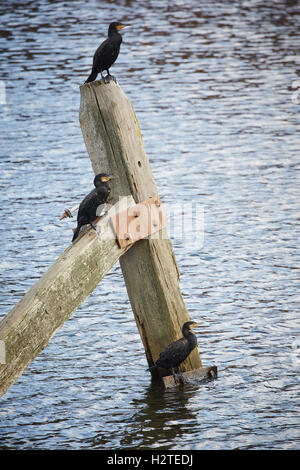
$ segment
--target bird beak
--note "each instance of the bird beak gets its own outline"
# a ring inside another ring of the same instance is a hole
[[[109,180],[114,179],[118,179],[119,177],[115,175],[110,175],[109,178]]]
[[[195,322],[190,326],[193,327],[198,326],[200,325],[196,322]]]
[[[125,28],[128,28],[128,25],[124,25],[123,24],[119,25],[116,27],[118,31]]]

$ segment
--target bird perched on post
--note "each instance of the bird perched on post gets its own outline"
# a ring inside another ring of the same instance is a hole
[[[85,83],[93,82],[97,77],[98,73],[101,73],[101,77],[103,78],[103,71],[106,70],[108,75],[104,78],[104,83],[109,83],[110,78],[114,78],[109,72],[109,68],[113,65],[117,58],[119,54],[120,46],[122,42],[122,37],[119,32],[125,25],[119,22],[113,22],[109,25],[108,32],[108,36],[106,40],[98,47],[94,55],[93,60],[92,71]]]
[[[90,224],[92,228],[97,229],[93,223],[97,216],[97,211],[98,207],[106,202],[109,196],[111,189],[109,183],[113,176],[104,173],[100,173],[95,176],[94,180],[94,184],[95,188],[83,199],[79,206],[77,217],[77,227],[74,234],[72,241],[73,241],[78,237],[81,227],[84,225]]]
[[[178,340],[171,343],[160,353],[159,357],[153,366],[149,367],[149,371],[155,370],[160,367],[166,369],[171,370],[173,376],[176,383],[178,380],[178,374],[183,381],[183,376],[179,369],[180,364],[187,358],[192,351],[197,345],[197,339],[194,333],[191,328],[194,327],[197,323],[193,321],[188,321],[183,324],[182,331],[183,337]]]

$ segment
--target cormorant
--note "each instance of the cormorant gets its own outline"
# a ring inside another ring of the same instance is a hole
[[[103,78],[103,71],[106,70],[108,75],[104,78],[104,83],[108,83],[112,77],[109,72],[109,68],[113,65],[117,58],[119,54],[120,46],[122,42],[122,37],[119,31],[125,26],[119,22],[113,22],[109,25],[108,32],[108,36],[106,40],[98,47],[94,55],[93,60],[92,71],[85,83],[93,82],[97,77],[98,73],[101,73],[101,77]]]
[[[179,370],[179,366],[189,355],[192,351],[197,345],[197,339],[194,333],[191,329],[197,323],[193,321],[188,321],[183,324],[182,331],[183,337],[178,340],[171,343],[160,353],[159,357],[153,366],[151,366],[148,370],[152,370],[156,369],[160,367],[162,368],[171,370],[174,379],[177,383],[177,375],[180,375],[182,378],[182,374]]]
[[[108,182],[113,177],[104,173],[100,173],[95,176],[94,180],[94,184],[95,188],[84,198],[80,204],[78,211],[77,220],[77,227],[72,240],[73,241],[79,236],[80,228],[84,225],[90,224],[95,230],[96,228],[93,222],[97,216],[96,212],[98,207],[106,202],[110,193],[111,189]]]

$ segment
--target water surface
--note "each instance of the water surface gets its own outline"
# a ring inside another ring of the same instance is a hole
[[[219,379],[166,392],[151,383],[141,342],[118,264],[52,339],[50,343],[0,401],[0,449],[299,449],[299,189],[299,109],[300,103],[299,6],[297,1],[186,2],[154,0],[143,3],[132,1],[45,1],[2,2],[0,79],[5,91],[0,103],[1,245],[1,316],[5,315],[70,244],[73,222],[57,220],[66,206],[71,207],[90,190],[93,174],[78,122],[79,86],[89,76],[92,54],[106,34],[108,22],[119,19],[132,25],[126,32],[118,61],[111,70],[134,106],[161,198],[168,209],[175,203],[195,204],[204,218],[204,239],[185,240],[175,230],[172,239],[181,277],[181,289],[191,317],[202,324],[198,337],[203,365],[218,365]]]

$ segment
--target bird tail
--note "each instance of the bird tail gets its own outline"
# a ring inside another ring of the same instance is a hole
[[[82,216],[78,218],[77,222],[77,226],[72,239],[72,243],[78,237],[80,230],[82,226],[88,223],[88,222],[84,216]]]
[[[98,72],[96,70],[92,70],[91,74],[89,76],[85,82],[86,83],[92,82],[93,81],[97,78]]]
[[[74,242],[77,237],[78,237],[81,226],[78,224],[72,239],[72,242]]]

